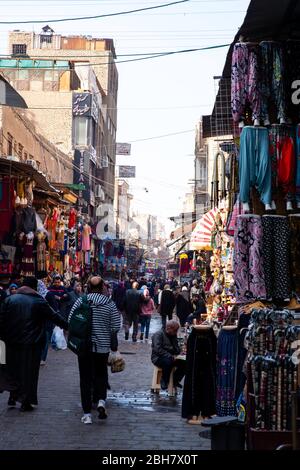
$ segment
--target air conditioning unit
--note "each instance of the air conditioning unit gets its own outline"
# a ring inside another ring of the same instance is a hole
[[[8,155],[6,158],[11,161],[14,161],[19,162],[20,160],[21,159],[17,156],[12,155]]]
[[[37,170],[38,168],[37,162],[36,161],[32,159],[28,159],[27,161],[26,159],[26,163],[30,165]]]
[[[100,185],[96,185],[95,190],[95,197],[99,199],[101,200],[99,201],[104,201],[105,199],[105,194],[103,190],[101,185],[99,184]]]
[[[102,159],[101,164],[102,168],[107,168],[109,164],[109,160],[107,155],[103,156],[102,155]]]
[[[99,184],[95,186],[95,197],[101,197],[101,194],[102,188],[100,184]]]

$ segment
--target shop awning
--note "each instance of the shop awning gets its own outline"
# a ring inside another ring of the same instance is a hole
[[[191,235],[190,244],[190,250],[208,250],[212,249],[211,242],[212,234],[215,224],[215,218],[219,211],[217,208],[213,208],[201,217]]]
[[[0,174],[15,177],[29,177],[35,181],[37,190],[40,189],[44,191],[52,193],[59,194],[59,192],[48,180],[44,174],[36,169],[31,165],[27,163],[11,160],[6,158],[0,157]]]
[[[183,225],[172,231],[171,236],[172,239],[179,240],[184,236],[190,234],[195,227],[196,226],[196,222],[194,222],[192,223]]]
[[[78,197],[70,188],[71,185],[62,183],[52,183],[55,188],[59,190],[62,195],[63,198],[67,203],[76,204]]]

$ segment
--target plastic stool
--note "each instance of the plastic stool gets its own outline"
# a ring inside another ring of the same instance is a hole
[[[152,393],[159,393],[161,389],[160,382],[162,375],[162,369],[156,366],[154,366],[152,381],[151,390]],[[168,387],[168,392],[169,396],[175,396],[176,392],[176,388],[174,386],[173,381],[174,367],[171,372]]]

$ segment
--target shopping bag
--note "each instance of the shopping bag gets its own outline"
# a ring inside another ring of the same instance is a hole
[[[61,350],[67,349],[67,343],[64,334],[63,330],[60,327],[56,326],[53,331],[51,342],[52,340],[55,342],[57,350],[58,349],[63,349]]]
[[[6,351],[5,344],[1,339],[0,341],[0,364],[6,364]]]
[[[117,352],[111,352],[108,359],[108,363],[111,367],[111,372],[114,373],[123,371],[125,368],[125,361],[121,355],[119,351],[115,351]]]

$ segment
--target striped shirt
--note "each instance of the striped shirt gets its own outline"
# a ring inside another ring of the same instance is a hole
[[[121,326],[121,319],[120,314],[114,302],[106,296],[98,293],[89,293],[87,297],[92,309],[92,351],[98,353],[107,353],[110,351],[111,339],[111,334],[114,332],[118,332]],[[71,310],[68,321],[70,322],[71,317],[74,311],[82,302],[82,298],[79,298],[74,304]]]

